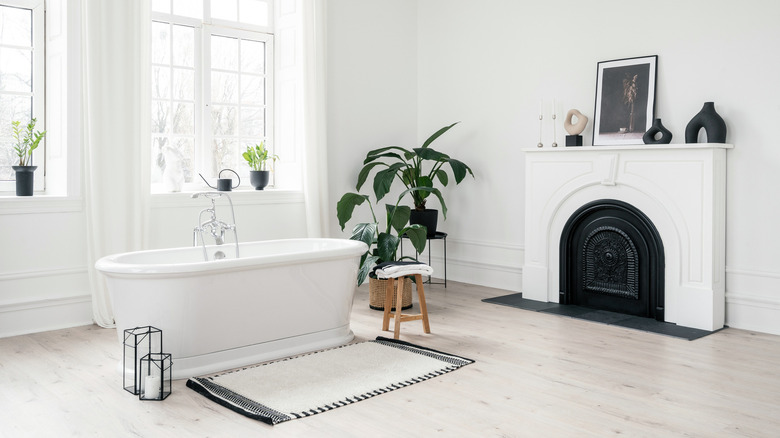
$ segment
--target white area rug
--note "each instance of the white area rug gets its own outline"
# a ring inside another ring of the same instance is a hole
[[[236,412],[272,425],[294,419],[313,415],[360,401],[450,372],[474,362],[469,359],[432,350],[401,341],[379,337],[375,340],[347,345],[205,377],[196,377],[188,380],[187,386],[214,401]]]

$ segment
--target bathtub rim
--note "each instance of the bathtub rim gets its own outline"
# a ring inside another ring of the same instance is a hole
[[[217,271],[222,272],[232,272],[253,269],[259,266],[268,267],[325,260],[337,260],[358,257],[364,254],[368,249],[365,243],[349,239],[323,238],[295,238],[245,242],[239,244],[239,250],[243,245],[262,244],[266,243],[270,245],[277,242],[320,241],[338,242],[340,246],[321,250],[303,251],[281,254],[274,254],[207,261],[176,263],[124,263],[122,259],[132,255],[136,256],[140,254],[156,254],[173,251],[191,251],[200,247],[182,247],[135,251],[114,254],[100,258],[95,264],[95,268],[104,275],[117,278],[137,278],[145,276],[184,276]],[[206,249],[232,249],[232,245],[209,245]]]

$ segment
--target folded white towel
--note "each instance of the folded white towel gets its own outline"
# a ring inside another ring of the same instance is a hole
[[[423,264],[417,265],[389,266],[382,269],[377,269],[375,272],[378,278],[395,278],[410,275],[420,274],[423,275],[432,275],[434,271],[430,266]]]

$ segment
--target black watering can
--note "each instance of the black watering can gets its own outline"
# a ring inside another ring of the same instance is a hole
[[[218,175],[217,183],[217,187],[211,186],[205,178],[200,173],[199,175],[209,187],[217,190],[218,191],[229,191],[240,186],[240,176],[234,171],[230,169],[222,169]],[[228,171],[234,173],[238,179],[238,183],[234,186],[232,186],[232,178],[220,178],[223,171]]]

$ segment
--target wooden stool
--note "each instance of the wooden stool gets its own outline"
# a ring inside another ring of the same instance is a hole
[[[430,334],[430,329],[421,273],[412,275],[403,275],[396,277],[387,277],[382,331],[389,331],[390,314],[392,305],[393,286],[396,285],[395,291],[396,297],[395,318],[394,339],[399,339],[400,329],[400,324],[407,321],[422,320],[424,333]],[[402,300],[404,276],[413,276],[416,283],[416,287],[419,298],[421,313],[416,315],[402,314]]]

